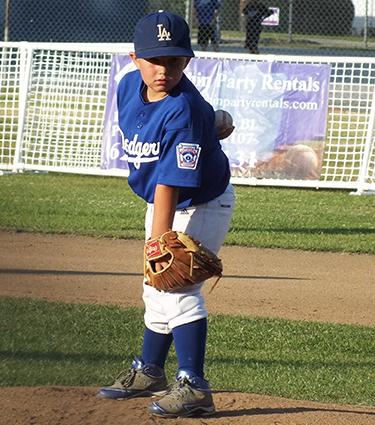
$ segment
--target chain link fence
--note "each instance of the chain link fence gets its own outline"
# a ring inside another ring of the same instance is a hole
[[[3,0],[0,10],[0,31],[3,41],[120,43],[132,41],[134,25],[145,13],[161,9],[181,14],[189,23],[192,31],[193,48],[197,50],[205,49],[226,52],[304,55],[351,56],[375,56],[375,0],[262,0],[263,5],[273,13],[260,22],[251,21],[253,12],[249,11],[248,0],[56,0]],[[207,46],[203,43],[198,44],[198,32],[203,23],[197,19],[203,17],[212,32]],[[256,32],[256,50],[250,44],[251,31]],[[197,12],[199,6],[206,10]]]

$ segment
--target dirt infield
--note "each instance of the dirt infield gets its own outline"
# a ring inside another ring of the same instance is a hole
[[[374,306],[375,287],[372,283],[375,269],[375,256],[257,249],[225,246],[221,252],[226,274],[212,294],[206,296],[208,310],[212,313],[236,314],[338,323],[347,323],[375,326]],[[35,298],[73,303],[110,304],[125,306],[142,306],[141,299],[142,242],[133,241],[0,232],[0,295]],[[165,423],[165,420],[151,417],[146,413],[147,399],[135,399],[123,402],[99,400],[95,397],[96,388],[76,387],[39,387],[35,388],[0,388],[0,424],[15,425],[21,424],[88,425],[121,423],[137,425]],[[205,424],[318,425],[375,424],[375,408],[316,403],[232,392],[216,392],[214,396],[217,412],[212,418],[168,420],[170,424]],[[208,293],[209,285],[204,290]]]

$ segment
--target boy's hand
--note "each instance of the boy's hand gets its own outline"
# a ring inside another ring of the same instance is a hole
[[[168,262],[161,260],[155,260],[154,265],[156,273],[157,272],[159,272],[167,268],[169,264]]]

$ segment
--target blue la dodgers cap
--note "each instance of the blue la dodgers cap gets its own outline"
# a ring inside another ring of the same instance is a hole
[[[147,15],[140,20],[135,27],[134,40],[135,53],[138,58],[147,58],[167,56],[194,57],[194,53],[191,47],[190,32],[189,27],[185,20],[180,16],[166,11],[158,11]]]

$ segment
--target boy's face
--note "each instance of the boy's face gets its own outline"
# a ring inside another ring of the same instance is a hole
[[[182,77],[183,72],[190,60],[190,58],[184,57],[156,57],[147,59],[137,58],[135,54],[131,53],[130,55],[135,65],[140,71],[143,81],[147,87],[146,100],[151,101],[156,101],[161,99],[168,95],[171,90],[178,84]]]

